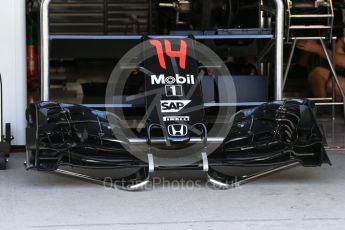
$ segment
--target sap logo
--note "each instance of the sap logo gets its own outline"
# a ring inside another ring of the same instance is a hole
[[[165,116],[167,117],[163,117],[163,121],[165,122],[170,121],[180,122],[183,121],[187,122],[190,121],[190,117],[188,116]]]
[[[181,77],[178,73],[174,76],[167,76],[166,78],[164,74],[162,74],[158,76],[156,75],[151,75],[151,83],[152,85],[161,84],[170,84],[168,85],[177,84],[187,84],[194,85],[195,83],[194,75],[191,75],[187,74],[186,77],[182,76]]]
[[[180,111],[185,107],[192,101],[190,100],[162,100],[161,103],[161,109],[162,113],[175,113]]]
[[[188,129],[186,125],[180,124],[172,124],[174,125],[169,125],[168,128],[168,132],[170,136],[186,136],[188,133]]]

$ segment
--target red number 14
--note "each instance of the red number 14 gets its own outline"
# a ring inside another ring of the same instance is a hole
[[[171,58],[178,58],[179,60],[179,66],[182,70],[186,68],[187,43],[183,40],[181,40],[180,45],[180,50],[176,51],[173,51],[171,46],[171,42],[168,40],[164,40],[164,44],[167,56]],[[164,56],[163,46],[160,40],[150,40],[150,43],[154,46],[155,46],[157,52],[158,58],[160,65],[163,69],[167,69],[166,64]]]

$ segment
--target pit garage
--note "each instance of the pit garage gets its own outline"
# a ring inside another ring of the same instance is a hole
[[[0,114],[0,165],[1,229],[277,229],[341,229],[344,224],[345,154],[345,2],[341,0],[152,0],[22,0],[18,1],[2,0],[0,10],[1,36],[0,71],[1,75]]]

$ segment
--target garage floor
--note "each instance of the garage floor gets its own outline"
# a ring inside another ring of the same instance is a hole
[[[300,229],[342,229],[345,224],[345,151],[339,149],[344,143],[344,121],[334,123],[327,120],[320,120],[324,123],[330,148],[339,150],[329,150],[329,155],[333,163],[332,167],[325,165],[320,168],[309,168],[297,167],[261,178],[253,182],[231,190],[216,190],[206,187],[202,175],[189,175],[188,178],[193,180],[196,186],[173,184],[156,184],[153,189],[141,192],[127,192],[116,189],[111,189],[98,185],[54,174],[34,171],[24,171],[24,154],[13,154],[10,161],[8,170],[0,172],[0,230],[13,229],[121,229],[219,229]],[[170,174],[169,178],[174,177],[181,180],[181,175]]]

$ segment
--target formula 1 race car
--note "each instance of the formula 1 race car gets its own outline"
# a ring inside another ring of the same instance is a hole
[[[298,163],[304,166],[319,166],[330,161],[323,146],[323,136],[315,118],[313,104],[306,100],[289,100],[264,103],[256,107],[219,115],[221,103],[215,103],[211,112],[203,99],[203,91],[201,70],[207,68],[197,61],[193,49],[194,43],[193,39],[176,39],[175,43],[165,39],[151,39],[145,44],[157,54],[145,58],[140,64],[144,74],[140,75],[144,85],[144,102],[142,108],[129,106],[121,116],[116,110],[97,110],[83,105],[67,104],[52,102],[40,102],[30,105],[27,111],[27,167],[45,171],[55,171],[64,165],[92,169],[135,169],[133,175],[125,176],[121,187],[130,190],[141,189],[149,180],[149,174],[156,170],[171,169],[200,169],[206,173],[210,182],[222,188],[228,188],[236,183]],[[139,122],[129,121],[133,115],[138,117]],[[177,43],[181,48],[176,52]],[[218,116],[213,114],[218,111]]]

